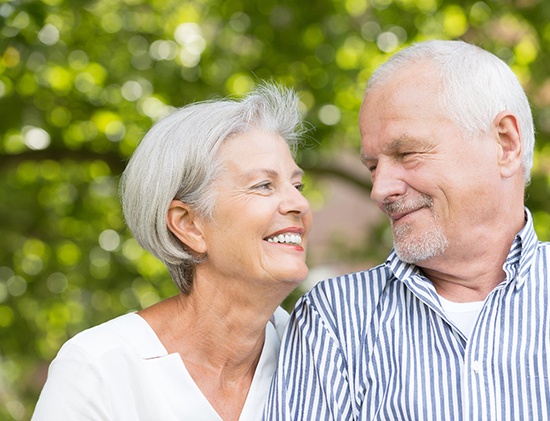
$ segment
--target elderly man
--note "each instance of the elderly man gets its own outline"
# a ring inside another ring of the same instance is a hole
[[[372,198],[390,220],[395,246],[385,263],[370,270],[323,281],[298,302],[282,345],[280,360],[264,418],[270,420],[550,420],[550,274],[550,245],[537,240],[530,212],[524,206],[525,185],[529,182],[534,148],[534,129],[528,101],[512,70],[497,57],[473,45],[458,41],[429,41],[411,46],[395,55],[370,78],[361,110],[362,160],[372,175]]]

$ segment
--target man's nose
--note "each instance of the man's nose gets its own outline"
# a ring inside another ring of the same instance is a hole
[[[407,184],[404,179],[403,168],[398,163],[389,161],[379,161],[372,175],[372,182],[371,197],[378,205],[398,196],[405,194]]]

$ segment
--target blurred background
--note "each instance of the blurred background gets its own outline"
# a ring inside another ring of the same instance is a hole
[[[290,310],[299,294],[322,278],[379,264],[392,246],[387,224],[369,199],[370,180],[360,163],[357,117],[365,83],[372,71],[392,53],[413,42],[432,38],[463,39],[480,45],[508,62],[520,79],[531,100],[538,134],[533,179],[527,198],[541,239],[550,239],[550,3],[544,0],[460,1],[430,0],[225,0],[0,0],[0,419],[29,420],[50,362],[64,341],[81,330],[121,314],[140,309],[177,292],[162,264],[139,247],[125,228],[117,194],[119,176],[142,135],[160,117],[189,102],[230,95],[240,96],[264,78],[297,88],[306,120],[313,126],[297,161],[307,172],[305,192],[314,209],[314,226],[309,249],[310,280],[283,303]]]

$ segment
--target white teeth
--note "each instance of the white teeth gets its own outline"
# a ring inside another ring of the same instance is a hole
[[[276,236],[268,238],[267,240],[268,242],[277,243],[295,244],[299,245],[302,243],[302,239],[300,235],[298,234],[281,234]]]

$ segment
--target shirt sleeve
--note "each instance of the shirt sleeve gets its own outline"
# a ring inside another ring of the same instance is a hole
[[[31,420],[34,421],[105,420],[111,419],[107,406],[109,403],[99,367],[95,364],[93,359],[81,348],[70,343],[66,343],[61,349],[49,368],[47,381],[41,393]]]
[[[318,310],[320,304],[314,305],[307,294],[300,299],[290,319],[288,328],[282,342],[278,365],[272,384],[264,414],[264,420],[269,421],[308,420],[353,420],[348,374],[345,359],[331,323],[324,315],[330,313],[330,309],[325,307],[322,315]]]

